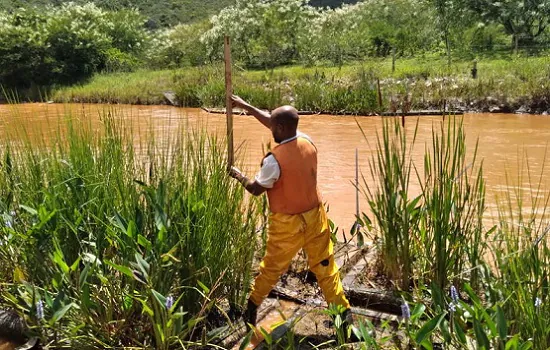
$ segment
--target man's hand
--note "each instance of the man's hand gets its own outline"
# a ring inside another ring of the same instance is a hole
[[[234,178],[241,183],[244,188],[250,193],[255,196],[258,196],[265,192],[267,189],[263,187],[255,181],[251,181],[236,167],[232,166],[228,171],[229,175]]]
[[[231,99],[233,103],[233,107],[241,108],[248,112],[247,113],[252,115],[265,126],[270,129],[271,123],[270,114],[255,107],[251,105],[238,96],[232,94]]]
[[[243,177],[243,175],[241,171],[237,168],[233,166],[228,170],[230,176],[238,180],[242,179]]]
[[[248,103],[238,96],[236,95],[232,95],[231,98],[233,102],[233,106],[239,108],[241,108],[247,110],[251,107]]]

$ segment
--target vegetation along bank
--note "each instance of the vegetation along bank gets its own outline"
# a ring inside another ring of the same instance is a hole
[[[163,18],[154,7],[141,6],[141,11],[120,4],[109,6],[102,2],[54,5],[31,1],[29,6],[21,9],[3,4],[7,11],[0,13],[0,81],[8,96],[24,100],[40,100],[133,103],[165,103],[163,92],[174,91],[181,106],[222,107],[221,60],[224,34],[228,33],[233,39],[233,54],[236,71],[236,91],[264,109],[282,103],[293,103],[300,109],[317,112],[363,114],[404,109],[441,109],[445,106],[459,110],[545,113],[549,109],[547,79],[549,72],[546,48],[549,41],[548,31],[544,25],[550,16],[545,6],[512,0],[499,7],[491,1],[415,0],[384,1],[368,0],[340,6],[334,2],[295,0],[256,1],[190,4],[194,8],[205,7],[199,16],[181,17],[181,8],[171,6]]]

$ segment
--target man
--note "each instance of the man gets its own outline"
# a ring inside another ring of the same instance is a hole
[[[37,338],[32,338],[28,341],[25,333],[27,328],[22,318],[13,310],[6,310],[0,309],[0,350],[32,350],[41,349]]]
[[[279,144],[263,160],[260,171],[254,180],[250,180],[234,167],[230,171],[231,176],[238,180],[251,194],[258,196],[267,191],[270,209],[269,227],[266,251],[248,301],[246,316],[248,323],[255,325],[258,307],[267,296],[280,277],[288,268],[294,256],[303,248],[307,255],[310,268],[315,275],[328,304],[341,305],[345,310],[343,317],[347,325],[351,325],[352,319],[349,303],[344,294],[338,268],[335,263],[327,216],[317,185],[317,150],[309,137],[297,131],[299,117],[296,109],[290,106],[279,107],[270,114],[253,107],[237,96],[232,96],[234,106],[244,109],[271,130],[275,142]]]

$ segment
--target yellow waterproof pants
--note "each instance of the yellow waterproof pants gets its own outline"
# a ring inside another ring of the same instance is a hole
[[[295,215],[276,213],[270,214],[268,237],[265,256],[260,264],[259,273],[255,280],[250,299],[255,304],[259,306],[277,282],[280,277],[288,268],[294,256],[303,248],[307,255],[310,268],[315,275],[328,304],[343,305],[346,309],[351,307],[345,296],[339,274],[339,270],[334,259],[333,245],[330,236],[327,216],[324,206],[320,206],[304,213]]]

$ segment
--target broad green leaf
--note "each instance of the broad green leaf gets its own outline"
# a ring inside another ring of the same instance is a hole
[[[443,312],[432,319],[425,324],[418,332],[415,339],[418,344],[422,343],[426,337],[430,336],[433,331],[437,328],[447,313]]]
[[[78,267],[80,263],[81,259],[81,257],[78,257],[72,265],[71,264],[70,271],[72,272],[76,271],[76,270]]]
[[[516,334],[506,342],[505,350],[516,350],[518,349],[519,341],[519,334]]]
[[[433,350],[433,347],[431,341],[427,338],[420,344],[422,349],[425,350]]]
[[[64,317],[64,316],[71,308],[77,306],[73,303],[69,303],[71,304],[66,305],[62,308],[53,314],[52,321],[53,323],[57,322]]]
[[[446,344],[451,342],[451,333],[449,327],[449,322],[444,318],[441,323],[440,326],[441,332],[444,338]]]
[[[151,317],[154,317],[154,311],[148,306],[146,301],[140,300],[142,305],[143,311]]]
[[[426,308],[425,305],[421,303],[417,303],[411,313],[411,321],[413,321],[421,317],[425,311]]]
[[[19,207],[27,212],[32,215],[35,216],[38,214],[38,211],[30,207],[23,205],[19,205]]]
[[[145,281],[143,282],[147,282],[149,279],[149,272],[150,266],[148,262],[142,258],[142,256],[138,253],[135,254],[136,261],[136,265],[142,274]]]
[[[79,280],[79,286],[82,288],[86,282],[90,268],[90,264],[86,264],[84,268],[80,273]]]
[[[131,220],[128,225],[127,230],[126,228],[126,233],[130,238],[135,239],[135,238],[137,234],[137,227],[134,221],[132,220]]]
[[[251,341],[252,336],[254,333],[254,331],[252,330],[247,333],[247,334],[243,339],[243,340],[239,347],[239,350],[243,350],[247,349]]]
[[[157,301],[161,307],[161,308],[165,308],[166,302],[166,297],[156,291],[157,290],[151,289],[152,294],[153,296]]]
[[[533,346],[533,345],[532,341],[528,340],[519,347],[519,350],[528,350],[532,348]]]
[[[487,336],[480,323],[477,319],[474,319],[473,322],[474,334],[475,332],[476,339],[478,346],[479,349],[483,349],[488,350],[490,349],[490,343]]]
[[[156,330],[156,333],[160,335],[160,339],[163,344],[165,341],[165,335],[162,328],[162,325],[158,323],[155,323],[154,326]]]
[[[106,260],[103,262],[108,265],[114,268],[118,271],[129,277],[133,279],[134,277],[134,276],[131,269],[127,267],[120,265],[118,265],[110,261]]]
[[[139,245],[146,249],[148,251],[150,251],[152,248],[152,243],[144,236],[140,234],[139,233],[137,241]]]
[[[16,266],[14,270],[14,274],[13,278],[15,282],[21,283],[22,282],[26,280],[25,275],[22,269],[18,266]]]
[[[497,331],[497,327],[495,323],[484,308],[481,308],[481,313],[486,325],[489,329],[491,333],[489,334],[493,337],[495,337],[498,335]]]
[[[481,302],[479,298],[472,288],[468,283],[465,283],[464,286],[464,290],[468,295],[470,298],[476,305],[481,307]]]
[[[56,249],[53,254],[52,259],[59,267],[62,271],[64,274],[68,274],[70,270],[69,266],[67,264],[64,260],[62,252],[58,249]]]
[[[459,340],[461,344],[466,344],[467,342],[466,336],[462,328],[459,323],[460,322],[454,322],[454,329],[458,339]]]
[[[506,341],[507,336],[508,334],[507,325],[504,313],[502,309],[498,304],[497,306],[496,315],[496,319],[498,331],[500,337],[502,341]]]

